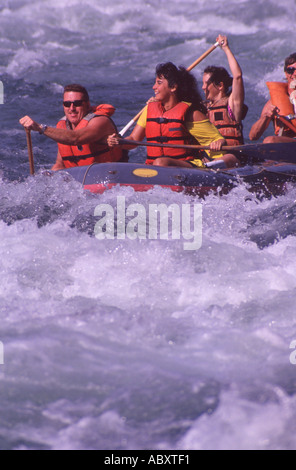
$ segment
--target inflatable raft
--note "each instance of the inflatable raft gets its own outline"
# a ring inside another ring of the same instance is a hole
[[[276,195],[284,191],[288,182],[296,182],[296,141],[288,144],[264,144],[240,146],[235,152],[237,156],[243,163],[242,167],[229,169],[202,169],[175,167],[163,167],[132,163],[103,163],[76,167],[66,170],[74,179],[81,183],[86,190],[99,194],[118,185],[133,187],[135,191],[148,191],[156,186],[170,189],[177,192],[183,192],[197,196],[203,197],[211,192],[220,193],[226,193],[241,182],[247,183],[250,191]]]

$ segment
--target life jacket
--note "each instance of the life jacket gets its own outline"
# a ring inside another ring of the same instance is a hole
[[[109,148],[107,144],[100,144],[98,141],[93,143],[75,146],[58,143],[58,148],[65,167],[68,168],[78,166],[90,165],[94,163],[98,163],[123,161],[123,153],[120,147]],[[118,133],[116,127],[110,116],[114,113],[115,109],[112,105],[102,104],[92,108],[90,112],[82,119],[75,129],[81,129],[86,127],[92,119],[102,116],[108,116],[114,127],[114,132]],[[68,120],[64,117],[58,122],[56,127],[60,129],[71,129],[71,126]]]
[[[289,88],[287,83],[281,82],[266,82],[267,86],[269,90],[270,95],[272,104],[278,108],[279,108],[279,113],[282,117],[293,116],[295,115],[294,107],[290,100],[290,95],[293,90]],[[289,137],[296,137],[296,119],[289,119],[288,122],[295,128],[295,132],[292,130],[281,121],[275,117],[274,121],[275,135],[281,135]]]
[[[219,131],[226,141],[229,146],[244,145],[243,132],[243,127],[241,122],[237,122],[229,113],[228,97],[224,97],[218,101],[216,105],[207,107],[208,112],[207,114],[210,121]],[[244,118],[247,112],[248,108],[244,105]]]
[[[158,143],[165,144],[163,143],[171,144],[184,145],[197,144],[197,142],[190,134],[186,127],[186,115],[192,103],[179,102],[175,107],[166,112],[160,102],[152,102],[148,104],[147,114],[146,137],[147,142]],[[198,158],[202,158],[199,151],[174,148],[156,147],[147,147],[147,157],[146,164],[152,165],[157,158],[164,157],[168,157],[175,158],[179,160],[188,161]]]

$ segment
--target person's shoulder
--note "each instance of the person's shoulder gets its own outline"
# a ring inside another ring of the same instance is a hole
[[[107,124],[112,122],[109,116],[105,115],[102,114],[102,115],[93,114],[89,120],[88,126],[89,125],[99,127]]]
[[[203,121],[207,119],[207,118],[204,113],[197,109],[193,109],[189,111],[188,120],[192,122]]]

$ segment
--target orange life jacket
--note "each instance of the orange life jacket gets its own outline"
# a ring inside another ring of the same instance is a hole
[[[293,90],[288,88],[288,84],[283,82],[266,82],[267,86],[269,90],[270,95],[272,104],[278,108],[279,108],[279,115],[284,116],[295,115],[295,111],[293,106],[290,100],[290,94]],[[290,124],[295,128],[295,132],[292,130],[281,121],[275,117],[274,122],[275,131],[275,135],[282,135],[290,137],[294,137],[296,134],[296,119],[289,120]]]
[[[77,146],[58,143],[59,152],[66,168],[89,165],[95,163],[114,162],[119,161],[123,158],[123,153],[120,147],[115,147],[111,149],[105,144],[101,144],[98,142],[93,142],[95,143],[81,145]],[[114,127],[114,132],[118,133],[116,127],[110,116],[114,113],[115,109],[112,105],[102,104],[91,109],[90,113],[85,116],[76,127],[75,129],[81,129],[87,126],[92,119],[101,116],[108,116]],[[65,117],[57,123],[57,128],[64,129],[71,129],[71,125]]]
[[[152,102],[148,104],[147,114],[146,135],[147,142],[166,144],[189,145],[193,143],[197,144],[196,140],[191,135],[188,131],[185,124],[186,120],[186,115],[191,105],[190,103],[180,102],[174,107],[166,112],[160,102]],[[146,164],[152,165],[157,158],[162,157],[168,157],[175,158],[179,160],[188,161],[198,158],[199,154],[198,151],[175,148],[155,147],[147,147],[147,157]]]
[[[216,105],[208,107],[208,117],[211,123],[218,129],[220,133],[224,138],[229,146],[233,146],[240,145],[244,144],[243,133],[243,127],[241,122],[237,122],[234,117],[231,116],[229,112],[229,107],[228,102],[230,98],[226,97],[220,100]]]

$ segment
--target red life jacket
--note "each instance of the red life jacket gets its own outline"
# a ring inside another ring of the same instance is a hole
[[[293,89],[289,88],[287,83],[281,82],[266,82],[268,88],[270,93],[271,101],[273,105],[279,107],[279,115],[284,116],[295,115],[294,105],[290,102],[290,95],[293,91]],[[289,137],[296,137],[296,119],[292,119],[288,121],[295,128],[295,132],[292,130],[281,121],[275,117],[274,120],[275,135],[281,135]]]
[[[186,127],[186,115],[191,105],[190,103],[180,102],[174,107],[166,112],[160,102],[152,102],[148,104],[147,115],[146,136],[147,142],[158,143],[164,143],[182,145],[189,145],[193,143],[197,143],[195,139],[191,136]],[[198,151],[179,149],[160,147],[147,147],[147,157],[146,164],[152,165],[157,158],[162,157],[168,157],[175,158],[179,160],[188,161],[198,158]]]
[[[103,145],[98,142],[93,142],[95,143],[81,145],[77,146],[58,143],[59,152],[66,168],[89,165],[95,163],[114,162],[119,161],[123,158],[123,153],[120,147],[115,147],[111,149],[105,144]],[[114,106],[103,104],[96,107],[92,108],[91,112],[84,117],[76,127],[75,129],[81,129],[87,126],[90,121],[94,118],[98,118],[100,116],[108,116],[114,127],[114,132],[118,133],[116,127],[110,117],[115,111]],[[66,116],[57,123],[57,128],[64,129],[71,129],[70,123],[67,121]]]
[[[245,144],[244,143],[242,128],[242,123],[237,122],[234,118],[231,117],[229,113],[228,102],[228,97],[224,97],[214,106],[208,107],[208,117],[211,123],[214,124],[226,141],[228,146],[233,146]]]

